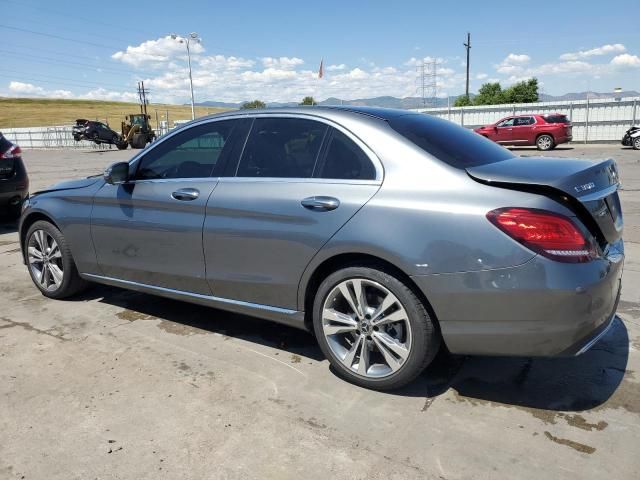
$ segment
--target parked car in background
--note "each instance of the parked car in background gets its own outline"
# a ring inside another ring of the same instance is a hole
[[[21,158],[22,154],[20,147],[10,142],[0,131],[0,216],[12,218],[16,218],[20,215],[23,202],[28,196],[29,181],[25,166]]]
[[[78,293],[91,281],[238,312],[313,331],[322,350],[339,376],[359,385],[380,390],[397,388],[416,378],[433,359],[442,344],[455,354],[531,356],[578,355],[595,343],[612,325],[620,293],[624,254],[616,162],[520,156],[447,120],[401,110],[354,107],[311,107],[232,112],[198,119],[160,138],[127,162],[112,164],[102,177],[68,181],[31,196],[22,216],[19,236],[24,259],[35,286],[47,297],[61,299]]]
[[[493,124],[475,129],[475,132],[502,145],[525,146],[535,146],[540,150],[551,150],[560,144],[570,142],[572,138],[572,127],[571,123],[566,115],[556,113],[542,115],[534,114],[511,116],[504,118]]]
[[[623,137],[622,142],[621,142],[623,146],[630,146],[637,150],[640,150],[640,126],[636,125],[628,129]]]
[[[82,119],[77,119],[76,124],[72,129],[73,138],[77,141],[84,140],[94,141],[97,144],[103,143],[117,145],[121,143],[121,135],[111,129],[105,124],[101,122]]]

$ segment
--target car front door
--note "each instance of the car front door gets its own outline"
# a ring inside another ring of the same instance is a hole
[[[214,297],[297,310],[297,286],[305,268],[316,253],[377,191],[381,182],[382,168],[376,168],[377,159],[363,144],[346,132],[322,122],[304,117],[256,116],[234,176],[221,179],[208,204],[203,234],[207,277]]]
[[[91,230],[98,263],[104,276],[143,284],[202,294],[211,294],[205,276],[205,265],[202,244],[202,229],[205,216],[205,206],[218,181],[216,176],[233,151],[235,120],[226,120],[199,124],[178,132],[159,142],[131,164],[131,180],[124,184],[116,185],[105,184],[95,196],[91,222]]]
[[[500,122],[496,124],[496,128],[495,135],[493,139],[495,142],[505,144],[511,143],[512,139],[512,133],[514,121],[514,117],[510,117],[500,121]]]

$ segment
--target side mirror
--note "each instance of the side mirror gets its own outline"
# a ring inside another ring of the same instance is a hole
[[[124,183],[128,181],[129,177],[129,163],[125,162],[119,162],[114,164],[107,168],[104,172],[104,179],[106,183],[114,185]]]

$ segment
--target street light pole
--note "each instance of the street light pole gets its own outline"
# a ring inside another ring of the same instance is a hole
[[[195,108],[194,93],[192,75],[192,71],[190,53],[190,41],[193,40],[200,44],[201,40],[196,32],[193,32],[187,36],[179,36],[173,33],[171,36],[172,39],[177,40],[181,43],[185,43],[186,47],[188,60],[189,78],[190,86],[191,104],[191,108],[192,120],[196,119],[195,118]]]

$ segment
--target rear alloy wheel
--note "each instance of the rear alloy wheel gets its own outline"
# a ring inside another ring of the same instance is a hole
[[[633,139],[633,143],[632,144],[634,149],[639,150],[640,150],[640,136]]]
[[[545,134],[538,137],[536,143],[538,150],[545,151],[553,149],[555,146],[554,140],[552,136],[548,135]]]
[[[423,304],[405,284],[385,272],[366,267],[351,267],[334,273],[327,278],[319,288],[314,307],[314,329],[322,349],[339,375],[349,381],[364,387],[381,390],[398,388],[411,381],[424,370],[436,354],[440,343],[439,335]]]
[[[27,234],[26,247],[26,254],[30,275],[34,283],[45,296],[58,299],[73,295],[84,289],[87,284],[79,275],[72,257],[63,235],[54,225],[45,221],[38,221],[31,226]]]

